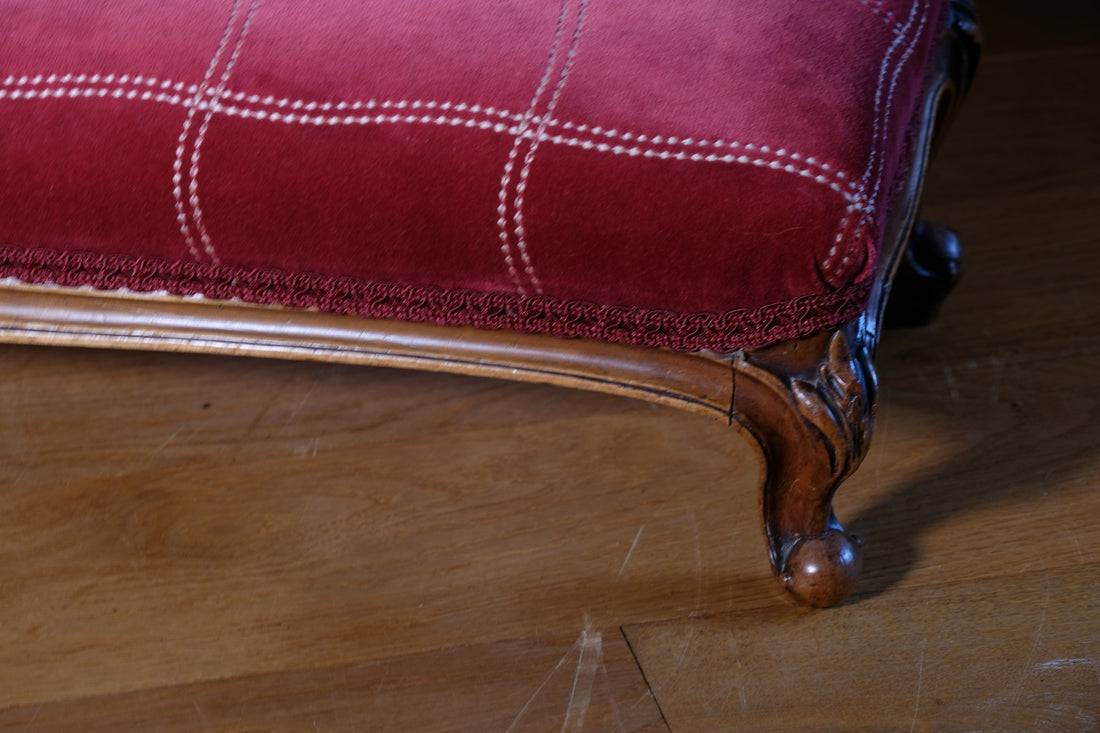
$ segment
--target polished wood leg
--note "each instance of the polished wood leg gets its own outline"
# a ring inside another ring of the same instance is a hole
[[[963,263],[963,250],[957,235],[951,228],[922,220],[916,224],[898,264],[885,314],[885,325],[889,327],[913,327],[931,324],[938,316],[942,305],[959,280]]]
[[[800,602],[819,607],[835,605],[853,591],[862,566],[860,541],[844,532],[832,510],[832,498],[840,483],[856,470],[868,448],[877,380],[857,322],[836,331],[759,350],[740,352],[734,360],[734,417],[758,443],[763,455],[762,503],[765,529],[774,570],[789,592]]]

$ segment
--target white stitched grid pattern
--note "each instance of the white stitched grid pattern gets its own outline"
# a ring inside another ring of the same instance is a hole
[[[523,115],[491,106],[436,100],[346,100],[337,102],[282,98],[239,91],[227,91],[216,101],[185,98],[179,91],[193,96],[199,85],[137,76],[128,78],[133,86],[84,86],[15,90],[0,87],[0,99],[26,99],[90,97],[147,101],[214,111],[229,116],[288,124],[323,126],[345,126],[404,123],[473,128],[516,136],[518,128],[510,123],[522,122]],[[765,166],[813,179],[851,200],[859,185],[843,171],[812,156],[768,145],[672,135],[637,133],[548,118],[539,141],[619,155],[716,163],[735,163]],[[9,76],[4,85],[15,86],[49,82],[81,84],[96,80],[125,82],[127,75],[53,75],[18,79]],[[530,121],[542,126],[545,118],[535,115]],[[550,130],[572,131],[574,135],[550,134]],[[611,144],[603,140],[621,141],[631,145]],[[676,153],[663,149],[668,147],[685,149]],[[708,153],[687,153],[688,148]],[[742,155],[730,155],[728,151],[740,151]],[[225,104],[224,99],[244,104]],[[347,114],[373,111],[377,114]],[[523,134],[530,137],[534,134],[529,130]]]
[[[277,123],[319,126],[357,126],[391,124],[417,124],[472,128],[515,137],[520,130],[514,123],[522,119],[522,115],[505,110],[473,104],[422,100],[366,100],[327,102],[281,99],[242,92],[227,92],[221,98],[282,109],[304,110],[300,114],[200,100],[196,102],[182,94],[122,87],[89,86],[18,90],[0,89],[0,99],[105,98],[145,101],[213,111],[217,114]],[[576,134],[570,136],[546,133],[540,136],[543,142],[610,154],[667,160],[750,165],[780,170],[813,180],[840,194],[848,201],[868,205],[851,176],[835,166],[799,152],[753,143],[621,131],[567,121],[547,119],[546,130],[570,130]],[[195,90],[198,86],[157,81],[149,86],[186,92]],[[393,113],[327,115],[306,113],[312,111],[328,112],[369,111],[374,110],[402,110]],[[531,137],[537,134],[529,129],[523,135]],[[620,141],[627,144],[614,144],[606,140]],[[539,123],[542,118],[537,116],[531,119]]]
[[[521,292],[525,292],[512,251],[509,233],[514,239],[526,275],[535,292],[542,291],[527,248],[523,212],[527,183],[536,152],[542,142],[619,156],[767,168],[808,179],[840,195],[848,203],[839,230],[822,266],[825,272],[849,262],[850,252],[841,257],[840,249],[852,217],[859,212],[856,239],[874,210],[881,185],[881,170],[892,103],[902,67],[914,51],[928,17],[922,17],[920,26],[889,76],[891,56],[909,32],[919,1],[911,6],[909,20],[903,27],[881,0],[859,0],[897,32],[880,65],[870,155],[860,182],[840,169],[814,157],[768,145],[624,131],[553,118],[553,113],[575,56],[587,0],[581,0],[572,43],[550,100],[539,115],[539,107],[556,67],[569,0],[562,0],[561,18],[547,67],[529,110],[524,115],[492,106],[435,100],[307,100],[230,90],[226,88],[259,0],[252,0],[243,26],[215,89],[210,86],[237,24],[241,0],[234,0],[232,14],[201,85],[137,74],[103,73],[10,75],[0,85],[0,100],[15,100],[92,98],[150,102],[183,107],[189,112],[180,136],[173,172],[173,188],[180,228],[193,258],[202,261],[195,233],[207,258],[216,264],[218,259],[203,220],[198,188],[200,152],[214,114],[276,123],[321,126],[356,126],[390,124],[419,124],[476,129],[514,137],[515,142],[502,179],[499,225],[503,252],[511,274]],[[183,195],[184,159],[197,114],[202,114],[190,151],[186,200]],[[513,181],[521,144],[528,146],[517,181]],[[890,82],[887,103],[881,106],[887,76]],[[511,225],[506,219],[511,204]]]
[[[560,0],[559,12],[550,51],[544,70],[527,110],[519,122],[514,135],[514,140],[504,165],[498,197],[498,237],[501,243],[500,248],[510,275],[519,293],[526,294],[526,289],[516,267],[513,255],[507,215],[509,206],[508,196],[512,183],[513,172],[520,149],[530,138],[525,137],[556,65],[569,8],[569,0]]]
[[[580,0],[576,22],[567,54],[559,79],[542,118],[538,120],[538,128],[532,139],[525,157],[519,180],[516,185],[513,206],[513,228],[518,248],[527,274],[536,293],[543,293],[542,287],[535,273],[528,247],[524,228],[523,211],[527,186],[535,156],[541,142],[545,140],[546,129],[561,96],[575,61],[584,24],[588,0]]]
[[[206,95],[209,84],[218,66],[231,37],[240,6],[240,0],[234,0],[230,15],[215,52],[208,65],[202,81],[195,89],[188,105],[187,114],[180,133],[175,153],[172,178],[174,202],[181,234],[194,261],[202,260],[189,220],[193,214],[185,204],[183,192],[183,162],[195,116],[200,110],[198,103]],[[189,174],[192,178],[197,174],[197,146],[195,149]],[[197,192],[192,196],[197,199]],[[186,204],[192,204],[189,199]]]
[[[213,243],[205,225],[198,193],[198,179],[200,154],[214,112],[212,107],[206,110],[192,149],[188,200],[191,206],[193,219],[205,252],[214,264],[218,264],[219,259],[214,249]],[[252,0],[241,30],[229,60],[226,64],[218,84],[211,97],[211,101],[214,105],[224,91],[233,69],[237,63],[247,35],[258,7],[258,0]]]

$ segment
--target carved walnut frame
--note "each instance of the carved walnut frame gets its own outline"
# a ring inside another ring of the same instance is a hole
[[[815,606],[834,605],[854,590],[862,562],[859,542],[845,533],[832,512],[832,497],[840,483],[858,468],[869,444],[877,383],[872,362],[887,297],[899,269],[907,290],[921,312],[933,310],[947,279],[939,271],[954,273],[954,240],[930,228],[911,238],[924,171],[936,131],[941,128],[969,83],[977,57],[977,26],[969,0],[954,0],[951,25],[941,42],[912,155],[913,162],[906,186],[888,226],[888,239],[870,306],[862,317],[832,332],[729,355],[677,352],[577,340],[379,320],[190,298],[0,283],[0,342],[228,354],[399,367],[548,383],[630,396],[710,415],[738,428],[759,446],[764,466],[761,494],[764,525],[774,572],[797,600]]]

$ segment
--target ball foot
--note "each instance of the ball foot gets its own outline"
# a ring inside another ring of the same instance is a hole
[[[963,258],[962,247],[957,234],[949,228],[920,220],[916,225],[898,267],[886,309],[885,322],[888,327],[916,327],[930,324],[936,319],[945,300],[960,279]]]
[[[790,551],[782,578],[785,588],[801,603],[815,607],[827,607],[835,605],[847,597],[855,589],[862,567],[862,550],[860,541],[839,530],[830,530],[821,536],[800,539]]]

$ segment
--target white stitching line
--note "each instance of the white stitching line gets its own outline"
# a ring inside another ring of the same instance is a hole
[[[538,140],[608,152],[639,154],[636,143],[687,148],[742,150],[761,156],[789,160],[819,171],[822,176],[854,191],[859,187],[844,171],[814,157],[763,144],[673,136],[649,135],[554,119],[537,115],[530,118],[529,122],[539,124]],[[455,116],[398,114],[328,116],[303,114],[297,115],[219,104],[215,106],[218,113],[295,124],[331,125],[374,124],[404,122],[473,127],[519,135],[519,127]],[[269,96],[265,101],[269,105],[298,109],[327,111],[341,109],[437,109],[448,111],[479,113],[505,120],[522,122],[525,116],[496,108],[445,102],[415,100],[320,103],[285,99],[273,102]],[[552,135],[544,131],[554,129],[570,130],[583,134],[635,143],[630,149],[588,141],[576,136]],[[701,158],[711,162],[748,162],[739,159],[732,160],[727,156],[706,155]],[[254,103],[261,101],[258,96],[238,93],[225,96]],[[533,135],[528,126],[521,134],[530,139]],[[784,169],[794,172],[789,165],[780,165]]]
[[[114,84],[125,85],[132,84],[138,86],[158,87],[165,91],[185,92],[192,94],[198,89],[198,85],[192,84],[187,86],[185,82],[174,82],[170,80],[161,80],[151,76],[122,74],[75,74],[69,73],[61,75],[56,74],[15,77],[14,75],[6,77],[0,86],[5,87],[17,87],[61,84],[65,85],[72,84],[100,84],[109,85]]]
[[[194,143],[191,156],[189,191],[189,202],[192,208],[192,217],[206,253],[214,264],[218,264],[219,260],[204,222],[198,191],[198,179],[200,154],[218,99],[224,91],[233,69],[239,60],[240,54],[258,6],[258,0],[252,0],[236,43],[212,96]]]
[[[519,150],[527,138],[526,133],[556,65],[568,11],[568,0],[561,0],[555,33],[546,65],[528,108],[519,124],[505,164],[498,196],[498,236],[501,243],[501,250],[513,281],[521,295],[525,295],[526,291],[518,272],[513,258],[507,218],[508,208],[508,194],[511,184],[512,176]]]
[[[535,156],[540,145],[545,139],[546,130],[561,96],[575,61],[580,39],[583,32],[588,0],[580,0],[577,18],[567,55],[555,89],[539,122],[539,127],[527,151],[519,180],[516,185],[513,206],[513,215],[514,231],[518,248],[527,274],[536,293],[543,294],[542,286],[535,272],[528,250],[524,227],[523,210],[527,185]]]
[[[551,126],[558,126],[608,138],[633,143],[648,143],[652,146],[668,146],[706,150],[741,151],[737,156],[709,154],[703,155],[669,156],[657,154],[647,156],[684,160],[750,163],[762,165],[808,176],[823,184],[833,182],[833,189],[844,194],[843,187],[854,193],[858,186],[844,171],[824,162],[819,161],[813,156],[806,156],[797,152],[765,145],[735,141],[682,138],[675,136],[650,135],[622,132],[566,122],[551,121]],[[559,136],[549,136],[552,142],[619,154],[641,155],[645,152],[635,144],[628,147]],[[793,164],[779,161],[792,161],[806,167],[804,171]]]
[[[126,98],[196,106],[201,110],[213,108],[215,112],[265,120],[270,113],[276,119],[280,115],[263,110],[222,104],[222,99],[243,102],[254,107],[272,107],[311,112],[339,112],[368,110],[420,110],[478,114],[518,122],[524,119],[522,115],[490,106],[434,100],[366,100],[323,102],[265,96],[239,91],[223,91],[215,100],[207,101],[198,93],[200,85],[159,79],[153,76],[121,74],[75,74],[69,73],[18,77],[9,76],[0,83],[0,99],[32,99],[71,96]],[[339,117],[312,116],[299,121],[319,124],[348,124],[362,118],[358,114]],[[47,89],[19,89],[42,84],[63,86]],[[159,88],[162,92],[140,91],[140,87]],[[181,93],[200,98],[182,101]],[[79,85],[75,89],[66,85]]]
[[[215,101],[182,99],[179,94],[155,93],[120,87],[62,88],[8,92],[0,87],[0,98],[109,97],[191,106],[230,116],[289,124],[325,126],[409,123],[474,128],[513,135],[519,134],[518,127],[491,120],[521,122],[525,116],[507,110],[473,104],[431,100],[367,100],[320,102],[226,91]],[[621,131],[535,115],[529,121],[540,125],[539,141],[607,152],[669,159],[764,165],[809,177],[842,193],[844,188],[856,191],[859,185],[842,170],[801,153],[763,144]],[[134,76],[131,83],[194,94],[199,86]],[[37,77],[28,81],[68,82],[81,83],[98,79],[109,84],[115,75],[68,75],[63,76]],[[312,112],[370,111],[374,110],[433,111],[456,114],[346,114],[340,115],[306,114]],[[551,135],[543,131],[557,129],[630,143],[630,147],[607,145],[577,136]],[[658,146],[713,151],[702,156],[657,152]],[[232,100],[252,105],[304,111],[298,114],[224,104],[222,100]],[[742,151],[753,154],[751,158],[745,156],[715,155],[716,151]],[[529,128],[522,134],[529,139],[533,136]],[[127,75],[117,76],[118,82],[126,82]],[[794,162],[779,165],[772,165],[777,160]],[[480,115],[491,119],[476,119]]]
[[[518,126],[470,117],[439,115],[387,114],[337,116],[284,114],[276,112],[269,113],[263,110],[252,110],[239,108],[232,106],[217,105],[214,111],[232,116],[289,124],[324,126],[390,124],[404,123],[473,128],[508,134],[515,136],[520,132]]]
[[[633,143],[648,143],[659,146],[710,148],[748,151],[756,156],[772,156],[793,161],[818,170],[830,180],[835,179],[855,192],[857,185],[843,171],[815,158],[782,148],[735,141],[714,140],[675,136],[649,135],[554,119],[536,115],[528,120],[540,126],[539,140],[606,151],[613,149],[602,144],[582,142],[580,138],[545,134],[545,130],[560,129]],[[237,92],[224,96],[238,100],[295,109],[327,111],[349,109],[422,109],[477,113],[522,123],[524,116],[506,110],[458,103],[418,100],[396,100],[323,103],[284,99],[278,100]],[[218,104],[216,111],[226,114],[302,124],[327,125],[397,122],[461,125],[518,134],[517,128],[479,122],[457,117],[422,115],[355,115],[342,117],[318,115],[287,115]],[[718,157],[707,155],[705,160],[730,162],[727,156]],[[522,134],[530,136],[529,129]]]
[[[318,126],[361,125],[395,123],[415,123],[469,127],[514,135],[518,134],[518,127],[501,121],[471,117],[425,114],[388,114],[331,116],[285,113],[228,105],[206,98],[210,93],[197,94],[198,86],[179,83],[171,86],[174,90],[187,92],[187,98],[180,94],[114,86],[61,87],[42,89],[0,89],[0,99],[27,100],[58,98],[106,98],[156,102],[202,111],[256,120]],[[489,107],[456,103],[371,101],[328,103],[327,108],[375,110],[376,109],[451,110],[494,117],[503,120],[520,120],[523,116]],[[526,131],[525,136],[529,138],[532,134]]]
[[[548,120],[547,128],[571,129],[610,139],[634,143],[628,147],[576,137],[546,134],[540,137],[545,142],[612,154],[668,160],[752,165],[780,170],[805,177],[827,186],[851,201],[858,200],[857,185],[844,171],[810,156],[782,148],[731,141],[685,138],[608,130],[565,121]],[[424,114],[386,114],[333,116],[269,112],[202,100],[197,103],[178,94],[156,93],[121,87],[76,87],[9,92],[0,88],[0,98],[44,99],[52,97],[96,97],[158,102],[204,110],[211,109],[216,113],[263,121],[320,126],[390,124],[419,124],[473,128],[516,136],[519,132],[518,126],[470,117]],[[458,111],[481,112],[502,119],[521,119],[522,115],[480,106],[447,103],[375,101],[327,103],[329,109],[337,109],[341,104],[346,109],[447,109]],[[537,134],[528,129],[523,133],[528,139]],[[711,150],[716,152],[687,152],[683,149]],[[722,151],[746,151],[737,155]],[[674,152],[662,146],[682,149]]]
[[[231,36],[240,6],[240,0],[234,0],[230,15],[214,55],[209,64],[202,82],[197,88],[188,107],[188,111],[178,141],[173,167],[172,183],[178,222],[187,247],[194,259],[198,262],[202,259],[188,222],[188,212],[184,203],[182,186],[183,172],[183,157],[195,116],[199,109],[199,103],[205,94],[211,79]]]
[[[0,99],[22,99],[31,100],[35,99],[92,97],[148,101],[153,101],[178,105],[189,106],[180,94],[176,93],[162,92],[158,93],[151,90],[127,89],[123,87],[73,87],[67,88],[60,87],[40,90],[32,89],[26,90],[18,89],[10,90],[0,88]]]
[[[516,136],[520,134],[519,127],[502,121],[521,121],[524,116],[505,110],[473,104],[416,100],[313,102],[282,100],[241,92],[226,92],[221,98],[296,110],[342,111],[351,110],[416,110],[452,112],[459,114],[410,114],[406,113],[338,115],[284,113],[225,104],[196,95],[184,99],[180,94],[120,87],[57,88],[25,91],[0,89],[0,99],[35,99],[89,97],[122,99],[170,104],[248,119],[287,124],[322,126],[394,124],[419,124],[469,128]],[[538,135],[541,141],[609,154],[653,159],[748,165],[779,170],[815,181],[839,194],[859,211],[869,206],[855,181],[841,169],[798,152],[751,143],[635,133],[547,118],[546,129],[571,130],[593,138],[546,134]],[[194,93],[199,86],[148,79],[141,85]],[[531,140],[537,134],[528,128],[521,134]],[[631,145],[611,144],[603,140],[622,141]],[[535,116],[530,121],[541,123],[543,117]]]
[[[910,8],[910,13],[902,32],[896,36],[894,40],[888,48],[880,64],[880,69],[876,87],[873,117],[872,144],[869,159],[860,183],[860,191],[864,190],[871,174],[878,161],[880,142],[885,133],[883,119],[887,112],[892,101],[892,93],[889,94],[884,107],[882,97],[885,80],[891,66],[890,61],[899,44],[906,41],[910,46],[916,42],[916,37],[911,39],[907,38],[911,27],[915,19],[920,0],[914,0]],[[900,58],[896,63],[899,68],[901,63]]]
[[[896,95],[898,78],[902,70],[914,52],[922,36],[928,20],[929,8],[926,6],[921,15],[921,20],[913,38],[895,67],[892,75],[888,97],[888,101],[884,109],[884,115],[880,148],[883,153],[879,156],[878,167],[878,174],[874,176],[875,184],[869,200],[876,201],[882,182],[882,174],[885,169],[885,147],[889,130],[890,119],[894,110],[893,100]]]
[[[611,129],[536,115],[529,120],[539,125],[538,140],[607,151],[613,150],[608,146],[584,142],[579,138],[545,134],[547,129],[560,129],[634,143],[747,151],[757,156],[774,156],[779,159],[788,159],[812,169],[818,169],[827,179],[840,181],[854,192],[858,185],[842,171],[815,158],[781,148],[734,141],[699,139],[688,137],[653,135]],[[524,116],[505,110],[462,103],[416,100],[396,100],[325,103],[265,97],[237,92],[227,94],[223,97],[251,103],[310,111],[327,111],[351,109],[421,109],[477,113],[522,123]],[[327,125],[397,122],[461,125],[518,134],[517,128],[453,117],[424,115],[327,116],[319,115],[287,115],[218,104],[216,111],[226,114],[302,124]],[[736,162],[725,156],[706,155],[706,161]],[[529,129],[522,134],[529,137]],[[784,169],[794,172],[785,164]]]
[[[863,209],[848,207],[840,222],[835,239],[822,264],[822,271],[827,275],[834,268],[853,213],[857,210],[861,213],[856,232],[850,239],[850,245],[840,263],[840,267],[849,263],[858,235],[875,208],[875,198],[866,196],[867,184],[879,158],[879,147],[884,148],[888,134],[885,122],[888,118],[895,88],[891,87],[885,108],[882,104],[883,85],[890,67],[890,61],[899,44],[906,41],[921,0],[916,0],[911,6],[908,19],[902,31],[897,34],[882,58],[876,89],[870,156],[856,193],[858,199],[867,203]],[[924,23],[923,19],[916,34],[908,40],[908,51],[897,61],[893,76],[894,80],[919,39]]]
[[[850,181],[845,185],[809,168],[801,168],[793,164],[774,159],[729,153],[724,154],[661,150],[651,148],[629,147],[560,136],[549,136],[548,142],[618,155],[666,160],[749,165],[794,174],[823,185],[839,194],[857,210],[863,210],[868,204],[861,194],[853,190],[854,186]],[[835,175],[841,180],[847,180],[842,171],[836,170]],[[807,158],[800,158],[804,163]]]
[[[433,100],[363,100],[332,102],[307,101],[302,99],[292,100],[288,98],[276,99],[272,96],[264,96],[239,91],[224,93],[221,98],[263,107],[288,108],[295,111],[302,110],[306,112],[335,112],[370,110],[422,110],[461,113],[467,113],[516,122],[524,121],[523,115],[489,106]],[[222,106],[219,101],[218,111],[241,108]],[[261,110],[242,109],[246,112],[272,114]],[[350,115],[352,119],[358,116]],[[531,119],[537,120],[537,116]]]
[[[867,7],[880,17],[886,24],[894,29],[896,33],[900,34],[903,30],[903,25],[896,18],[893,12],[885,8],[883,0],[859,0],[861,4]]]

